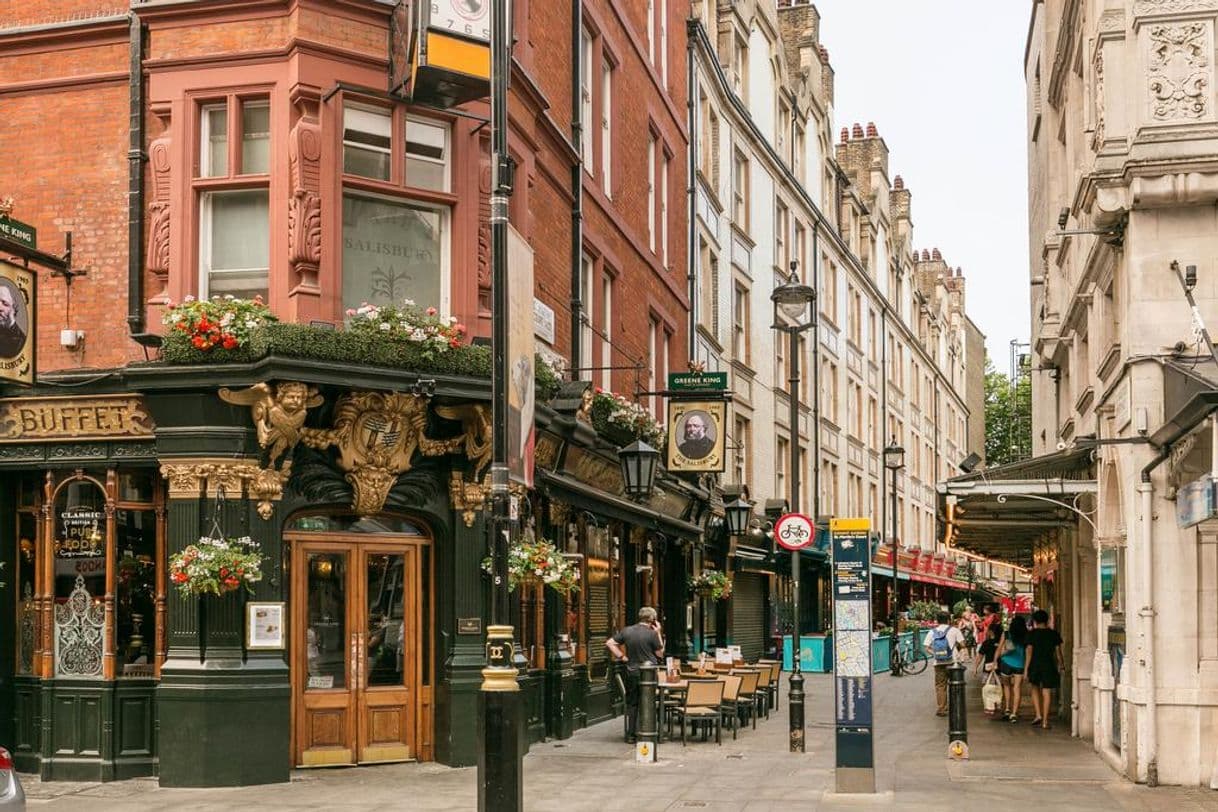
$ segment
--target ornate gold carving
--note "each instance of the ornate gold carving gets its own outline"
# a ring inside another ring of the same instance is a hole
[[[595,396],[595,391],[591,386],[587,386],[581,394],[581,404],[576,413],[576,418],[590,425],[592,424],[592,407]]]
[[[274,509],[273,502],[281,499],[284,485],[290,476],[291,465],[289,460],[281,469],[261,469],[253,459],[192,459],[163,464],[161,468],[162,475],[169,483],[169,498],[195,498],[204,493],[213,498],[222,486],[227,496],[240,496],[248,483],[248,495],[258,501],[257,510],[261,518],[269,521]]]
[[[120,395],[82,398],[68,397],[19,398],[0,401],[0,443],[26,442],[37,439],[66,441],[133,438],[147,438],[153,436],[154,426],[141,398],[135,395]]]
[[[465,454],[473,464],[472,471],[475,478],[489,463],[492,452],[492,418],[490,409],[486,405],[465,404],[457,406],[438,406],[434,409],[440,417],[461,422],[463,431],[462,435],[458,438]]]
[[[297,444],[308,408],[319,406],[324,400],[317,392],[316,388],[297,382],[283,382],[276,386],[273,395],[270,384],[260,383],[239,392],[224,388],[219,391],[220,398],[229,404],[250,406],[260,444],[267,454],[267,466],[273,469],[283,467],[284,459]]]
[[[487,501],[489,489],[486,483],[466,482],[460,472],[454,471],[451,475],[449,488],[451,501],[456,510],[462,511],[462,517],[466,527],[472,527],[476,519],[476,513],[484,507]]]

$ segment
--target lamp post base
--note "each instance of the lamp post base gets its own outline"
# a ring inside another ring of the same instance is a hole
[[[789,752],[796,753],[805,753],[804,692],[804,678],[797,665],[789,680],[789,717],[790,721],[789,740]]]
[[[520,692],[507,687],[508,679],[515,686],[516,669],[484,669],[484,688],[479,692],[478,711],[478,774],[480,778],[478,789],[478,812],[519,812],[523,811],[523,739],[520,722]],[[505,672],[502,677],[486,673],[501,670]],[[488,687],[488,683],[499,683],[505,687]]]

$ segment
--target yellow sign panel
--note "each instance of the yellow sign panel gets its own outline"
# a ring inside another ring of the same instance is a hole
[[[427,63],[429,67],[447,70],[490,81],[490,50],[488,45],[476,43],[450,36],[434,31],[429,31],[427,37]]]
[[[831,519],[830,528],[831,532],[835,533],[844,532],[869,532],[871,528],[871,520],[868,518],[835,518]]]

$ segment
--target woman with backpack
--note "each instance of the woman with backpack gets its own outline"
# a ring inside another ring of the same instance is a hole
[[[1018,721],[1019,708],[1021,704],[1028,630],[1026,619],[1021,615],[1015,615],[999,642],[998,672],[1003,682],[1004,696],[1004,712],[1002,717],[1013,723]]]

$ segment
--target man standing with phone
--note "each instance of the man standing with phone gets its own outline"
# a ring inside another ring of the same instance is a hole
[[[616,661],[626,662],[625,699],[627,719],[627,738],[632,743],[636,742],[637,732],[640,680],[640,667],[647,662],[657,666],[664,655],[664,644],[655,609],[647,606],[639,610],[637,623],[621,630],[606,640],[606,646]]]

